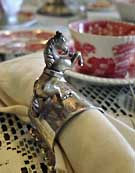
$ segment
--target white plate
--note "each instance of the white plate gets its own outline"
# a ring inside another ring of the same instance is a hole
[[[100,85],[125,85],[132,84],[134,83],[135,85],[135,77],[131,78],[125,77],[127,78],[105,78],[93,76],[88,75],[84,74],[83,74],[69,70],[66,70],[64,74],[66,78],[67,77],[68,77],[81,80],[84,81],[89,82],[93,84]]]

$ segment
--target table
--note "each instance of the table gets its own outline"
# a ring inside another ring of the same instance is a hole
[[[6,114],[0,113],[0,157],[0,172],[5,173],[41,173],[46,172],[46,167],[43,160],[42,155],[42,150],[38,143],[34,141],[28,132],[30,125],[23,124],[15,115]],[[126,123],[130,127],[135,129],[135,105],[131,111],[130,106],[126,107],[117,101],[120,95],[124,93],[130,93],[129,86],[112,86],[114,87],[106,86],[96,86],[90,83],[85,82],[81,82],[78,80],[72,80],[68,79],[77,90],[81,93],[89,100],[95,105],[100,107],[112,116]],[[69,39],[70,34],[67,28],[67,23],[70,21],[66,19],[60,19],[56,21],[56,18],[52,17],[48,17],[36,15],[37,23],[29,28],[41,28],[54,30],[58,29],[66,34]],[[109,12],[88,12],[88,18],[95,18],[99,17],[101,18],[105,16],[108,18],[113,17],[117,20],[119,20],[119,15],[116,11]],[[25,9],[29,9],[28,5]]]

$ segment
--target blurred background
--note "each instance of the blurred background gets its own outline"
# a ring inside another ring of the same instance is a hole
[[[133,129],[135,129],[135,97],[134,93],[135,73],[135,0],[54,0],[0,0],[0,62],[16,58],[20,58],[24,55],[39,52],[43,52],[44,47],[48,39],[52,37],[58,29],[64,34],[68,41],[69,48],[72,50],[81,50],[84,55],[86,55],[86,60],[88,60],[87,55],[92,55],[89,66],[94,65],[93,70],[98,71],[98,76],[90,75],[90,71],[89,68],[84,68],[83,71],[67,71],[67,77],[81,93],[95,105],[101,108],[114,118],[120,120]],[[46,167],[43,160],[40,156],[42,155],[41,147],[33,140],[28,132],[29,126],[26,125],[14,115],[0,113],[0,156],[1,154],[0,162],[3,166],[0,166],[0,172],[5,173],[46,173]],[[122,67],[122,78],[118,78],[117,73],[113,77],[114,64],[117,66],[116,71],[117,72],[119,67]],[[129,64],[133,75],[129,77]],[[100,68],[107,69],[104,75]],[[79,22],[75,26],[73,22]],[[77,32],[74,36],[73,30]],[[111,50],[114,45],[114,51]],[[105,41],[107,36],[109,39]],[[18,69],[14,69],[17,73]]]

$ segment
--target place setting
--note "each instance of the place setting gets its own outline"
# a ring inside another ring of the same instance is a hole
[[[117,11],[120,15],[120,20],[115,20],[111,19],[104,20],[96,19],[92,21],[88,20],[75,22],[69,25],[69,29],[73,38],[75,42],[75,48],[80,51],[82,51],[83,56],[85,60],[85,64],[83,68],[78,68],[77,66],[71,71],[66,72],[66,75],[74,78],[100,85],[131,85],[135,83],[135,70],[134,72],[135,64],[135,52],[134,54],[135,48],[134,41],[135,29],[134,20],[135,12],[134,7],[135,9],[135,1],[133,0],[126,1],[120,0],[114,0],[112,1],[95,1],[91,4],[98,4],[102,3],[106,5],[114,5]],[[114,61],[118,63],[117,61],[121,57],[121,63],[123,67],[118,65],[120,69],[117,69],[120,73],[118,74],[113,74],[114,66],[111,61]],[[119,76],[121,72],[123,76]],[[86,51],[84,50],[86,46]],[[122,59],[123,56],[123,61]],[[116,57],[116,61],[115,60]]]
[[[52,37],[54,34],[54,33],[47,30],[39,29],[25,29],[27,30],[22,29],[24,30],[15,31],[11,31],[7,30],[3,31],[0,31],[0,39],[1,41],[0,46],[0,50],[1,60],[6,60],[10,59],[24,55],[29,54],[33,52],[36,52],[40,50],[44,49],[44,47],[48,39]]]
[[[65,71],[65,75],[74,79],[78,79],[98,85],[123,85],[134,84],[135,82],[135,42],[134,44],[135,38],[135,25],[133,24],[121,21],[115,21],[110,19],[106,20],[96,19],[98,20],[84,20],[73,22],[69,24],[69,28],[72,38],[74,42],[74,49],[81,52],[84,60],[84,65],[81,67],[78,66],[76,62],[72,70]]]
[[[113,15],[118,9],[114,1],[100,0],[88,2],[90,6],[83,1],[82,4],[86,6],[83,15],[73,13],[71,4],[75,4],[69,0],[47,0],[41,3],[41,0],[29,0],[29,6],[24,10],[23,6],[24,0],[15,0],[17,8],[12,11],[13,2],[10,0],[1,0],[2,4],[1,10],[2,22],[6,22],[0,24],[0,59],[4,62],[0,62],[0,120],[1,124],[0,129],[0,152],[1,156],[0,163],[0,172],[27,173],[67,173],[71,172],[78,173],[86,173],[90,172],[97,173],[114,173],[116,169],[120,173],[129,173],[134,172],[135,167],[133,167],[135,160],[135,87],[135,23],[121,17],[117,20],[108,17],[110,12]],[[33,5],[39,10],[34,13],[27,9]],[[85,14],[89,13],[94,16],[93,18]],[[21,20],[25,15],[27,16],[25,20]],[[66,25],[61,22],[64,18]],[[83,161],[78,159],[82,155]],[[39,8],[39,1],[42,5]],[[94,15],[98,12],[98,16]],[[67,20],[73,18],[75,20]]]

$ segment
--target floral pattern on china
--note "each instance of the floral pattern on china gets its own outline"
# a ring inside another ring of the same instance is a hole
[[[82,52],[84,59],[84,66],[80,68],[77,64],[74,69],[78,72],[86,74],[104,77],[118,78],[116,77],[122,78],[126,76],[127,71],[129,72],[130,76],[133,76],[135,72],[135,42],[133,41],[129,41],[125,43],[120,43],[116,45],[114,44],[111,49],[110,57],[102,56],[97,56],[98,49],[94,44],[86,43],[88,42],[82,43],[80,43],[76,38],[75,41],[75,48],[78,50]],[[118,23],[107,21],[102,21],[98,22],[91,22],[85,25],[85,31],[94,35],[108,36],[128,36],[135,35],[135,26],[128,26],[126,27],[125,23]]]
[[[34,52],[41,50],[44,48],[46,41],[54,35],[54,33],[48,31],[36,29],[32,30],[28,30],[14,31],[1,31],[0,34],[0,41],[1,39],[0,46],[0,53],[3,53],[8,55],[11,54],[18,56],[16,55],[23,55]]]

